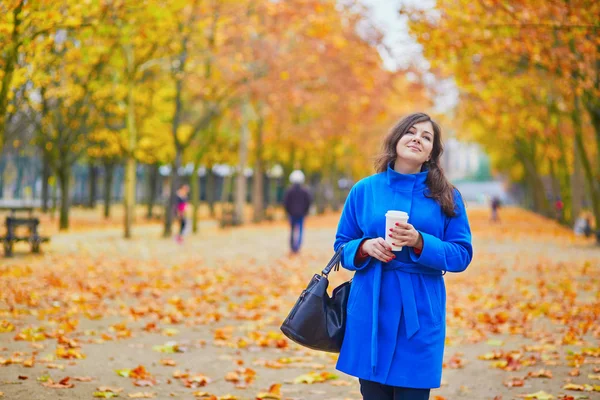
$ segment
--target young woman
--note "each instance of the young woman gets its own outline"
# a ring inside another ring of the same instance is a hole
[[[342,266],[355,272],[347,307],[348,317],[344,340],[337,366],[338,370],[359,378],[364,400],[425,400],[429,398],[430,389],[440,387],[445,336],[445,307],[446,297],[443,273],[465,271],[472,258],[471,234],[463,201],[457,190],[446,179],[440,165],[440,157],[443,151],[440,128],[427,114],[415,113],[401,120],[384,140],[383,151],[376,164],[377,173],[358,182],[351,190],[345,204],[339,224],[334,247],[336,251],[343,244]],[[394,244],[403,248],[394,253],[390,244],[384,240],[386,227],[385,215],[388,210],[399,210],[409,214],[408,223],[399,223],[389,232]]]

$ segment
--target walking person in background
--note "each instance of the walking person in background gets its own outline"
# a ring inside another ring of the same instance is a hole
[[[490,204],[491,208],[491,221],[494,222],[499,222],[499,218],[498,211],[500,207],[501,203],[499,197],[495,196],[492,199]]]
[[[561,223],[562,223],[564,219],[564,213],[563,215],[564,207],[564,203],[560,197],[560,196],[556,198],[555,205],[556,219]]]
[[[175,210],[176,216],[180,224],[180,228],[179,232],[176,236],[176,241],[179,243],[183,243],[183,236],[186,226],[186,213],[188,206],[188,196],[190,188],[188,184],[182,184],[177,191],[176,194]]]
[[[291,185],[285,192],[283,201],[285,210],[290,220],[290,246],[292,255],[298,253],[300,249],[302,241],[304,220],[309,211],[312,201],[312,197],[309,191],[303,186],[305,179],[304,173],[299,170],[295,170],[291,173],[289,178]]]
[[[431,389],[440,387],[446,330],[446,293],[443,275],[447,272],[463,272],[470,263],[473,253],[469,223],[461,195],[446,178],[439,162],[442,152],[441,129],[427,114],[417,113],[400,120],[385,139],[382,153],[376,163],[376,174],[361,180],[353,186],[346,200],[339,223],[334,246],[337,252],[343,245],[341,263],[344,268],[355,271],[347,304],[347,322],[341,350],[336,369],[359,378],[363,400],[428,400]],[[388,225],[386,215],[392,210],[396,213],[404,212],[408,218]]]

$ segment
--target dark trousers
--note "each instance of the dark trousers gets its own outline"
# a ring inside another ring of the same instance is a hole
[[[186,219],[183,217],[181,217],[179,221],[180,222],[180,226],[179,235],[182,236],[185,230],[186,224]]]
[[[303,228],[303,223],[304,217],[295,217],[291,216],[290,219],[291,230],[290,239],[290,243],[291,251],[295,253],[299,251],[302,242]]]
[[[371,381],[359,379],[361,392],[363,396],[363,400],[429,400],[430,389],[420,389],[397,387],[386,385]]]

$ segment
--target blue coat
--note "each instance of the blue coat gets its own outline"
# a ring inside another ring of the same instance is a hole
[[[447,217],[435,200],[426,197],[427,189],[425,182],[429,171],[413,174],[401,174],[388,167],[387,171],[370,176],[358,182],[351,190],[345,204],[339,223],[334,246],[335,251],[343,244],[342,267],[355,272],[347,307],[348,317],[344,340],[337,364],[337,369],[350,375],[388,385],[413,388],[436,388],[440,386],[445,338],[445,312],[446,296],[443,275],[446,271],[460,272],[466,269],[472,258],[471,232],[462,199],[455,191],[456,217]],[[395,252],[396,258],[387,264],[370,257],[359,265],[355,264],[355,256],[361,242],[368,238],[385,237],[385,215],[388,210],[399,210],[409,213],[409,221],[422,235],[424,245],[418,257],[411,248],[404,246],[400,252]]]

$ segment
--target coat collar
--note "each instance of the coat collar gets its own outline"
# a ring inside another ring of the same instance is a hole
[[[394,170],[393,163],[389,163],[387,171],[387,184],[393,189],[397,191],[422,191],[427,189],[426,181],[428,174],[428,170],[414,174],[403,174]]]

